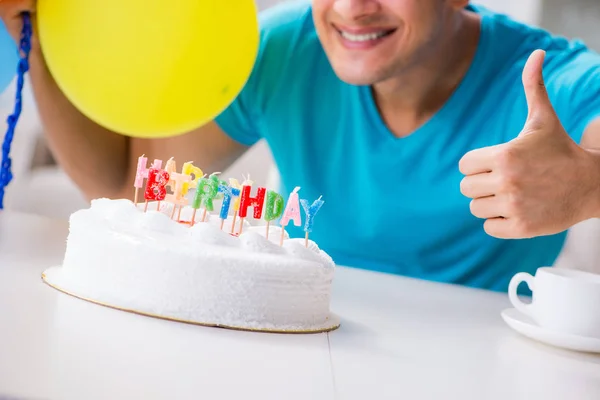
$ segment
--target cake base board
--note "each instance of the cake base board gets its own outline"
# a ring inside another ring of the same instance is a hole
[[[267,329],[253,328],[214,323],[202,321],[193,321],[167,316],[154,314],[121,306],[110,304],[75,293],[60,283],[60,272],[61,267],[51,267],[42,273],[42,280],[49,286],[63,293],[82,300],[106,307],[135,314],[176,322],[191,324],[206,327],[220,328],[243,331],[271,333],[302,334],[322,333],[329,332],[339,328],[340,324],[340,320],[336,315],[331,314],[327,321],[321,326],[317,326],[313,329],[308,330],[286,329]]]

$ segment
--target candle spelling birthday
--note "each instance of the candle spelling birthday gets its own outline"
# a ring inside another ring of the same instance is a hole
[[[187,162],[182,165],[181,172],[177,172],[177,166],[174,158],[170,158],[162,169],[163,160],[155,159],[151,167],[147,167],[148,158],[143,154],[138,160],[134,184],[135,191],[134,202],[137,207],[138,197],[138,190],[143,188],[146,180],[144,192],[144,212],[148,212],[148,202],[156,202],[158,212],[162,201],[172,205],[170,218],[193,227],[197,222],[197,211],[201,210],[202,214],[199,223],[206,222],[207,214],[214,212],[216,200],[222,200],[218,215],[221,221],[220,227],[223,231],[225,221],[232,215],[232,222],[229,234],[237,237],[243,233],[244,223],[247,218],[264,219],[266,223],[266,236],[268,240],[271,223],[280,218],[279,224],[281,228],[280,245],[284,245],[285,229],[291,221],[296,226],[302,226],[301,210],[306,215],[303,229],[305,233],[305,246],[308,247],[310,233],[313,229],[315,216],[324,204],[322,196],[310,203],[299,196],[300,187],[296,187],[290,194],[286,203],[280,193],[260,186],[256,187],[248,174],[241,184],[234,178],[230,178],[228,182],[219,178],[218,171],[208,176],[192,162]],[[193,209],[190,221],[181,221],[181,211],[186,205]],[[239,217],[239,226],[236,231],[236,222]]]

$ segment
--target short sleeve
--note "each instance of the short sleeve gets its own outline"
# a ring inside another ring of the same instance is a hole
[[[562,52],[550,61],[551,73],[547,85],[556,111],[565,129],[576,143],[580,143],[587,126],[594,120],[600,117],[600,55],[586,48],[576,42],[575,47]]]
[[[305,19],[306,15],[310,13],[310,2],[304,1],[295,1],[282,3],[259,13],[260,41],[257,57],[251,74],[243,89],[233,102],[214,120],[226,134],[243,145],[250,146],[259,141],[263,136],[261,129],[261,121],[270,100],[275,92],[280,88],[294,49],[293,45]]]

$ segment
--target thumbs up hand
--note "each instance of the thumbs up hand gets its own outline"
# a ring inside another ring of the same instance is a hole
[[[507,143],[470,151],[459,161],[459,169],[464,176],[460,187],[462,194],[472,199],[470,209],[474,216],[485,219],[484,228],[489,235],[500,238],[525,238],[553,234],[566,230],[576,223],[597,215],[600,198],[600,164],[597,157],[579,146],[572,140],[563,127],[551,103],[545,87],[542,71],[545,53],[539,50],[531,54],[523,71],[522,79],[528,106],[528,118],[519,136]]]

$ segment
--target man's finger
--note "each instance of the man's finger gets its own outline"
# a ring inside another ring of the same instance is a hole
[[[534,237],[532,235],[519,229],[518,223],[516,218],[489,218],[484,223],[484,229],[487,234],[493,237],[501,239],[521,239]]]
[[[491,196],[496,194],[499,188],[497,181],[497,175],[493,172],[485,172],[480,174],[470,175],[463,178],[460,184],[461,193],[468,198],[479,198]]]
[[[513,238],[513,233],[511,229],[511,222],[509,219],[501,218],[489,218],[484,223],[484,231],[489,235],[496,238],[505,239],[509,239]]]
[[[479,198],[472,200],[470,204],[470,210],[473,215],[477,217],[482,219],[486,219],[502,217],[506,217],[506,210],[503,209],[504,204],[498,196],[488,196],[490,197]]]
[[[494,156],[502,145],[498,145],[494,146],[491,146],[470,151],[463,156],[459,162],[459,171],[464,175],[471,175],[489,172],[492,171]]]
[[[541,122],[547,119],[547,117],[555,115],[555,112],[546,89],[543,74],[543,66],[545,58],[545,52],[541,50],[537,50],[532,53],[527,61],[522,74],[522,79],[528,107],[528,122]]]

